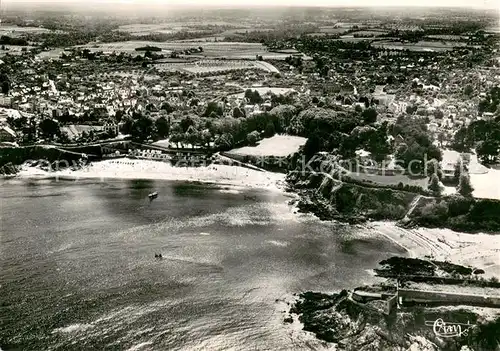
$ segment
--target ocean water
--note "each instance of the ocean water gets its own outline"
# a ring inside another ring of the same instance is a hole
[[[174,182],[132,181],[108,181],[2,180],[0,184],[0,350],[287,350],[322,349],[324,345],[283,323],[287,306],[285,302],[295,293],[308,290],[333,291],[372,282],[376,279],[368,272],[380,260],[401,253],[401,249],[381,239],[369,240],[357,237],[349,226],[319,221],[311,216],[295,214],[285,195],[266,191]],[[146,195],[152,191],[159,191],[159,197],[151,202]],[[155,260],[154,253],[162,253],[164,260]]]

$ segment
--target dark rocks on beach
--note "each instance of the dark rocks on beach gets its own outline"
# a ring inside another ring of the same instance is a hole
[[[0,175],[6,175],[6,176],[18,174],[16,173],[19,171],[19,167],[15,166],[12,162],[10,162],[4,165],[5,166],[0,167]]]

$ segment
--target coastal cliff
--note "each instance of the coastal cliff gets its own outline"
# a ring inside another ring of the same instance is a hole
[[[446,228],[466,232],[500,232],[500,200],[466,198],[458,196],[433,197],[421,190],[410,187],[400,189],[364,184],[352,183],[348,181],[339,181],[327,173],[291,171],[286,178],[290,189],[299,193],[299,200],[295,202],[300,212],[311,212],[323,220],[338,220],[353,223],[363,222],[369,220],[385,220],[398,221],[401,225]]]
[[[292,316],[297,316],[305,331],[312,332],[319,339],[337,344],[337,349],[348,350],[451,350],[498,350],[500,343],[500,312],[497,301],[495,306],[488,306],[485,300],[473,300],[469,294],[479,289],[486,295],[498,295],[500,284],[496,281],[478,278],[478,269],[440,261],[433,261],[396,257],[380,262],[383,268],[374,270],[380,277],[386,277],[386,281],[375,285],[359,287],[351,291],[344,290],[339,293],[329,294],[314,292],[306,292],[299,295],[289,311]],[[412,287],[412,283],[418,293],[430,296],[427,298],[412,299],[406,288]],[[440,293],[433,292],[440,289]]]
[[[498,350],[498,336],[495,331],[500,330],[500,317],[489,319],[470,308],[449,306],[429,308],[416,306],[410,309],[390,315],[386,315],[368,307],[364,307],[352,299],[351,292],[344,290],[337,294],[327,294],[312,292],[302,293],[290,312],[297,315],[305,330],[314,333],[318,339],[337,344],[339,349],[356,351],[381,350],[413,350],[417,351],[452,350]],[[441,319],[446,322],[458,321],[462,324],[469,323],[474,326],[463,335],[459,335],[453,338],[443,338],[434,333],[433,322]]]
[[[68,148],[64,147],[44,145],[32,145],[34,146],[14,147],[4,147],[0,149],[0,168],[9,164],[20,165],[27,161],[40,161],[45,160],[51,163],[57,161],[64,160],[71,164],[72,161],[76,161],[82,158],[82,154],[86,154],[89,160],[97,160],[101,159],[102,154],[100,146],[85,146]]]

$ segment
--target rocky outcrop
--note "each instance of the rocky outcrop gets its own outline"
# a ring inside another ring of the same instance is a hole
[[[464,232],[500,232],[500,200],[466,198],[459,196],[434,197],[414,192],[395,189],[370,184],[365,186],[335,179],[329,173],[291,171],[288,175],[287,180],[289,187],[299,193],[300,197],[296,204],[300,212],[311,212],[323,220],[337,220],[352,223],[357,223],[369,220],[388,220],[397,221],[404,226],[415,226],[448,228]]]
[[[400,220],[405,216],[412,202],[418,194],[385,188],[366,187],[339,181],[326,174],[315,173],[305,174],[290,172],[287,178],[288,184],[300,194],[300,200],[296,203],[300,211],[313,213],[323,220],[333,219],[357,223],[371,219],[376,220]]]
[[[390,301],[395,301],[396,283],[389,277],[386,282],[371,286],[366,286],[350,291],[345,290],[335,294],[327,294],[315,292],[306,292],[299,295],[290,310],[290,314],[298,316],[304,330],[314,333],[318,339],[337,344],[337,349],[358,351],[393,350],[425,350],[434,351],[441,350],[460,351],[466,346],[473,350],[497,350],[500,343],[500,311],[442,304],[431,307],[423,305],[405,304],[397,308],[386,309],[379,307]],[[476,282],[471,276],[474,269],[445,262],[434,261],[430,262],[421,260],[396,257],[382,262],[384,271],[391,276],[405,274],[405,279],[411,279],[407,274],[416,274],[419,278],[421,273],[430,278],[446,278],[458,272],[462,273],[468,282]],[[434,321],[443,321],[452,326],[461,325],[461,329],[455,328],[453,337],[442,337],[443,330],[436,332]],[[359,298],[359,291],[380,295],[379,299],[371,297],[362,302]],[[390,299],[383,300],[385,294]]]
[[[10,162],[0,167],[0,175],[5,176],[12,176],[16,175],[19,170],[19,167]]]

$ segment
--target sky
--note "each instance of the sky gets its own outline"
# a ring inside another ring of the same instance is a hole
[[[42,3],[61,3],[68,4],[75,3],[98,4],[107,4],[111,3],[116,4],[132,4],[146,6],[149,4],[154,5],[160,5],[176,7],[183,6],[193,6],[198,7],[207,6],[228,6],[243,7],[245,3],[254,6],[323,6],[327,7],[336,6],[365,6],[369,7],[380,6],[391,6],[398,7],[411,6],[434,7],[467,7],[500,9],[500,0],[245,0],[144,0],[41,0],[2,0],[3,3],[19,3],[23,2]]]

